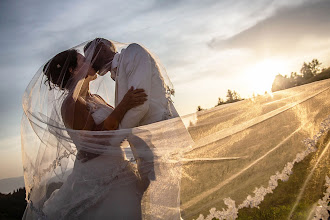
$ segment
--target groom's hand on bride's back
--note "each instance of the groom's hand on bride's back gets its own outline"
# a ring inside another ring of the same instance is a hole
[[[146,94],[144,89],[134,89],[132,86],[127,92],[124,97],[122,101],[124,106],[126,107],[127,111],[131,109],[140,105],[144,104],[145,101],[147,101],[147,94]]]

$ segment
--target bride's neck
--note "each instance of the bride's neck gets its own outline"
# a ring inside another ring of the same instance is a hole
[[[90,96],[89,83],[89,81],[85,80],[84,81],[81,85],[80,87],[78,82],[77,84],[76,82],[75,86],[72,86],[72,91],[71,89],[69,93],[72,94],[70,95],[74,97],[78,96],[85,97]]]
[[[89,83],[90,82],[86,82],[85,84],[85,81],[80,89],[79,94],[79,96],[85,97],[90,96]]]

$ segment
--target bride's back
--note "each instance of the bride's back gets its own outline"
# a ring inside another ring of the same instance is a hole
[[[61,107],[61,111],[62,119],[64,123],[64,125],[68,128],[76,130],[93,130],[93,123],[91,115],[87,109],[86,102],[83,102],[82,98],[80,96],[76,101],[71,97],[66,97]]]

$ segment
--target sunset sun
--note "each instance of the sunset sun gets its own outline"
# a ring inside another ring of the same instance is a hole
[[[252,92],[256,94],[262,94],[267,91],[268,92],[272,91],[271,90],[272,84],[276,75],[280,73],[287,73],[286,67],[283,62],[280,61],[282,60],[274,59],[266,59],[259,62],[254,65],[251,65],[244,74],[246,78],[247,86],[248,87],[250,92]]]

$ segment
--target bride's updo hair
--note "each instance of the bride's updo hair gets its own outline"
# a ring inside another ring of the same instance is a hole
[[[71,49],[62,52],[58,54],[46,63],[43,69],[43,73],[45,74],[47,78],[44,83],[48,83],[50,90],[56,87],[57,87],[63,90],[66,89],[71,79],[72,74],[69,69],[74,70],[77,66],[77,51],[73,49]]]

